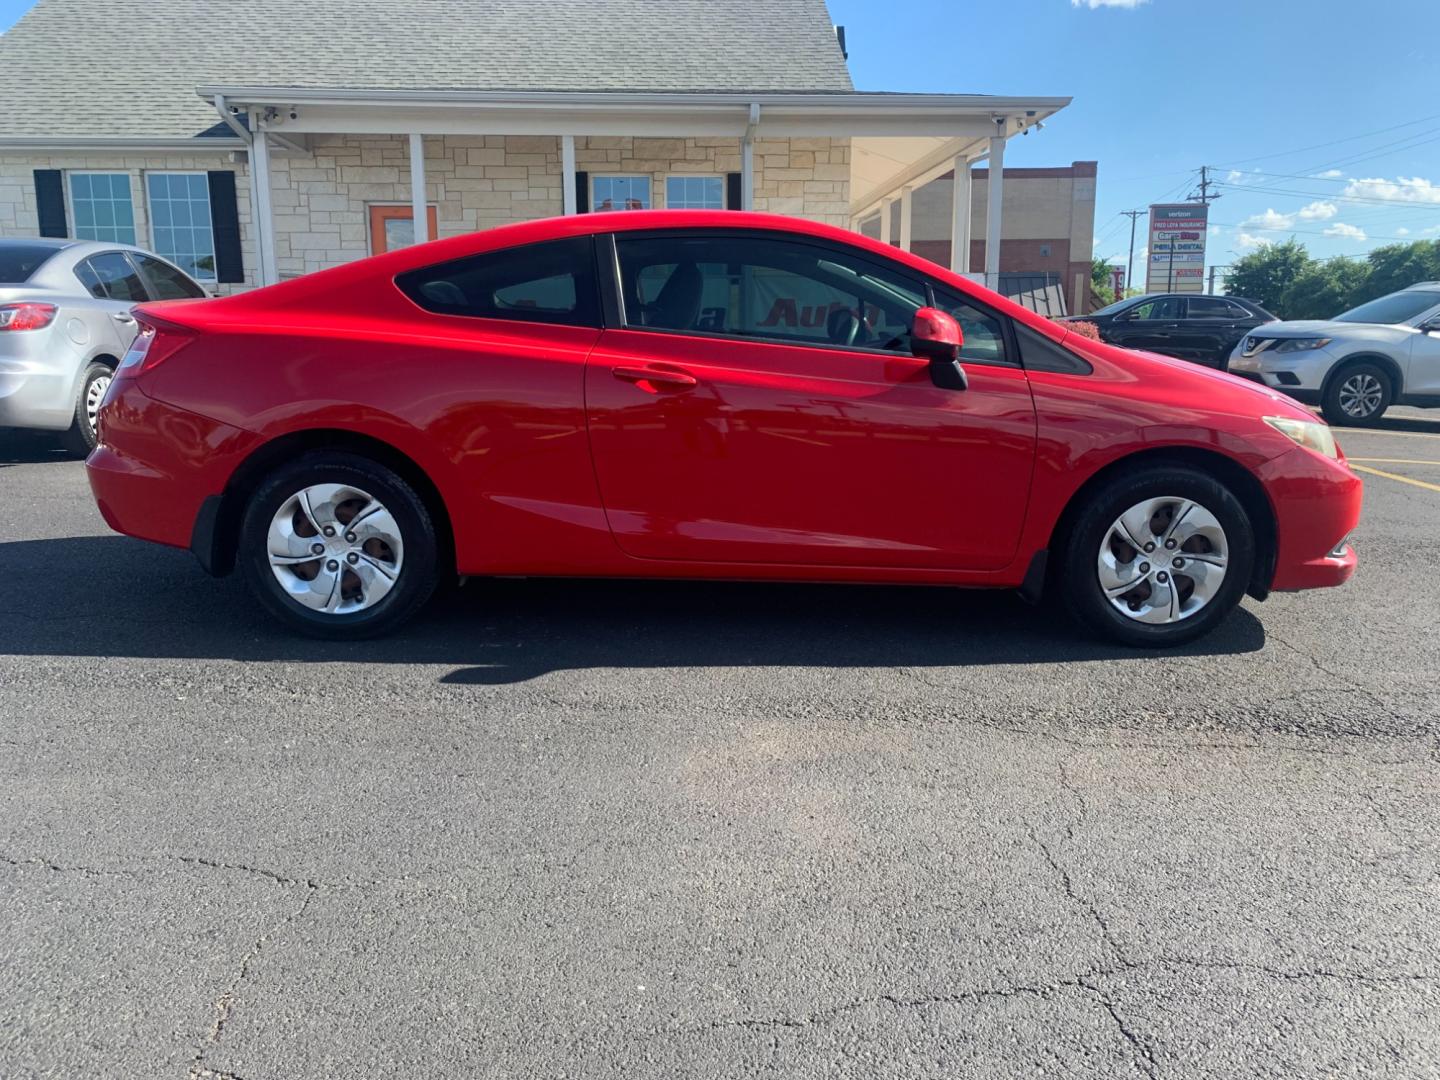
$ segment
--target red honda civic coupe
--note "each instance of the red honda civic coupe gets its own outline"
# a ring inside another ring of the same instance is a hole
[[[1085,626],[1135,646],[1177,645],[1212,629],[1248,594],[1338,585],[1351,577],[1362,487],[1324,424],[1283,397],[1228,375],[1087,340],[932,263],[833,226],[746,212],[645,211],[535,221],[423,244],[232,297],[141,307],[141,331],[106,395],[87,472],[104,519],[118,532],[191,550],[214,575],[238,568],[262,605],[295,630],[330,637],[375,636],[412,618],[442,580],[457,575],[535,575],[917,583],[1057,592]]]

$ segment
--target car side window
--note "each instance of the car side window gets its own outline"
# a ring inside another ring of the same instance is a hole
[[[1015,363],[1015,358],[1009,355],[1006,344],[1002,317],[984,310],[957,292],[942,286],[933,286],[935,305],[953,316],[961,326],[962,344],[960,356],[961,361],[1000,364]]]
[[[925,304],[925,284],[917,276],[839,246],[743,233],[686,233],[616,236],[625,324],[630,328],[712,334],[806,345],[851,347],[907,352],[914,313]]]
[[[150,298],[137,271],[126,254],[118,250],[95,255],[85,261],[103,290],[103,298],[125,302],[144,302]]]
[[[1180,299],[1173,297],[1164,297],[1143,302],[1135,307],[1127,316],[1133,318],[1141,320],[1171,320],[1180,318]]]
[[[1193,319],[1210,320],[1230,320],[1235,317],[1231,312],[1232,305],[1225,301],[1220,299],[1206,297],[1190,297],[1187,301],[1189,317]]]
[[[134,256],[158,300],[201,298],[206,296],[204,290],[181,271],[157,258],[139,253]]]
[[[397,286],[418,306],[434,313],[468,317],[597,327],[601,324],[592,237],[582,236],[484,253],[403,273],[396,278]]]
[[[77,278],[91,296],[98,299],[109,299],[104,285],[99,276],[91,265],[89,260],[84,260],[77,264],[74,271]]]

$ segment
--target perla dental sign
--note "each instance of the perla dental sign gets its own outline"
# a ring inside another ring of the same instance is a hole
[[[1201,203],[1151,205],[1150,212],[1149,251],[1146,292],[1198,292],[1202,290],[1208,217],[1208,205]]]

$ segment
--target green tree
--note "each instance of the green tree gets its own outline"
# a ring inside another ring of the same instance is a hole
[[[1366,291],[1372,272],[1371,262],[1365,260],[1346,258],[1336,258],[1310,263],[1283,292],[1281,302],[1285,319],[1329,319],[1361,302],[1355,299]]]
[[[1102,302],[1102,306],[1112,303],[1117,299],[1113,286],[1112,267],[1105,259],[1093,258],[1091,269],[1092,288]]]
[[[1307,268],[1313,263],[1306,249],[1293,238],[1283,242],[1263,245],[1253,252],[1240,258],[1232,267],[1227,277],[1226,290],[1229,294],[1254,300],[1282,319],[1291,317],[1285,305],[1286,292]]]
[[[1420,281],[1440,280],[1440,241],[1419,241],[1384,246],[1371,251],[1367,257],[1370,271],[1364,286],[1353,295],[1349,307],[1408,287]]]

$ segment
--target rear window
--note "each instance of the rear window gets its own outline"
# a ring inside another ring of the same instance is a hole
[[[43,263],[56,254],[59,249],[50,245],[7,243],[0,246],[0,284],[18,284],[26,282]]]

